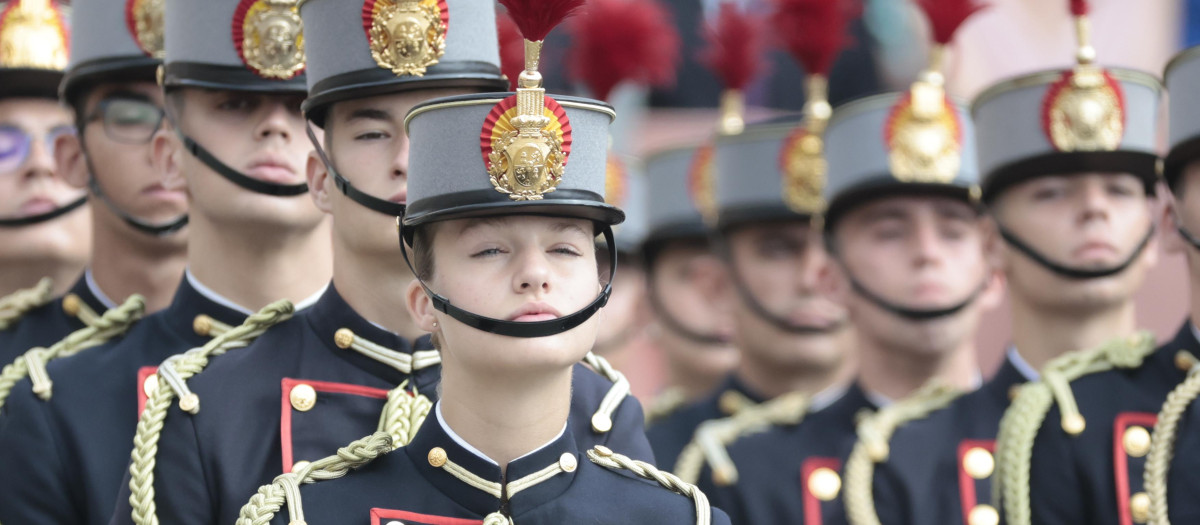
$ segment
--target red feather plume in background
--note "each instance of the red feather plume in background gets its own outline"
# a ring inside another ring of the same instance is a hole
[[[968,17],[987,6],[987,4],[979,3],[974,0],[917,0],[917,4],[925,13],[930,22],[932,28],[934,41],[939,44],[945,45],[950,43],[955,32]],[[1077,0],[1072,0],[1072,7],[1076,2],[1083,3]]]
[[[705,24],[702,29],[706,45],[698,56],[699,61],[715,73],[728,89],[741,90],[766,69],[764,53],[767,41],[762,30],[766,23],[764,19],[741,11],[734,3],[722,3],[715,24]]]
[[[586,0],[499,0],[500,4],[504,6],[525,39],[533,41],[542,41],[551,30],[582,7]]]
[[[1070,10],[1073,16],[1084,16],[1088,14],[1089,10],[1089,4],[1087,0],[1070,0]]]
[[[817,74],[828,76],[840,51],[852,42],[852,37],[846,32],[850,22],[861,14],[861,6],[856,0],[774,0],[774,9],[771,20],[775,38],[794,58],[802,64],[807,74]]]
[[[510,90],[516,90],[519,74],[524,70],[524,40],[514,21],[505,13],[497,13],[497,18],[501,72],[509,79]]]
[[[680,54],[681,40],[668,12],[655,0],[589,0],[586,10],[579,16],[572,18],[567,24],[572,40],[567,59],[569,79],[586,85],[594,97],[606,100],[617,85],[626,81],[649,85],[670,87],[674,82]]]

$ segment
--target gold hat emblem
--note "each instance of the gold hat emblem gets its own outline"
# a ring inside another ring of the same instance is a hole
[[[380,67],[389,69],[396,75],[423,76],[429,66],[436,65],[445,52],[448,23],[448,9],[445,0],[367,0],[364,16],[370,16],[364,22],[368,29],[368,38],[373,58]]]
[[[539,87],[528,100],[522,100],[522,92],[507,98],[493,108],[485,122],[482,136],[484,157],[491,183],[496,190],[507,195],[513,200],[541,200],[544,194],[553,192],[562,180],[571,145],[571,127],[565,111],[553,98],[545,97]]]
[[[1051,86],[1047,92],[1043,112],[1044,130],[1055,148],[1064,152],[1083,151],[1111,151],[1119,147],[1124,135],[1125,115],[1123,96],[1120,85],[1105,71],[1090,65],[1082,65],[1071,71],[1065,72],[1060,80]]]
[[[9,68],[28,68],[52,70],[64,70],[68,63],[67,29],[62,16],[50,0],[18,0],[9,4],[0,14],[0,67]]]
[[[889,151],[889,168],[893,176],[901,182],[934,183],[948,183],[954,180],[961,166],[961,150],[962,130],[957,114],[940,86],[928,82],[918,81],[912,87],[908,95],[902,98],[893,109],[886,125],[885,138]]]
[[[126,20],[128,28],[139,48],[148,56],[161,59],[165,56],[163,30],[164,22],[165,0],[128,0],[126,4]]]
[[[285,80],[293,78],[305,68],[303,25],[298,10],[296,0],[243,0],[235,13],[234,42],[244,63],[259,76],[269,79]]]
[[[819,213],[826,205],[821,194],[826,182],[827,164],[822,154],[823,147],[821,138],[802,127],[796,129],[784,142],[780,160],[783,179],[783,199],[788,208],[797,213],[804,214]]]

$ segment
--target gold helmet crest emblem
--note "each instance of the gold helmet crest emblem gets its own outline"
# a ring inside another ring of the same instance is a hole
[[[364,21],[372,56],[379,66],[390,70],[398,76],[423,76],[428,67],[435,65],[445,53],[449,11],[445,0],[367,0],[364,12]]]
[[[296,77],[305,67],[303,26],[296,0],[243,0],[235,12],[234,33],[234,43],[244,63],[260,77],[278,80],[286,80]]]

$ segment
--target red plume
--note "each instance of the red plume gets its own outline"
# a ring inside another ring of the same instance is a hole
[[[680,37],[671,20],[668,12],[655,0],[590,0],[586,12],[567,23],[573,41],[567,58],[569,75],[572,81],[585,83],[594,97],[606,100],[614,88],[623,81],[630,81],[648,85],[669,86],[674,83],[681,45]]]
[[[743,90],[766,66],[763,54],[767,42],[761,29],[766,23],[760,18],[741,11],[733,3],[721,3],[716,25],[705,24],[702,30],[707,44],[698,57],[700,61],[721,78],[727,89]]]
[[[917,0],[917,4],[925,13],[931,25],[935,42],[944,45],[949,44],[955,32],[968,17],[987,6],[987,4],[979,3],[974,0]],[[1072,6],[1081,0],[1072,0]]]
[[[497,17],[501,70],[504,75],[508,77],[511,89],[515,91],[519,74],[524,70],[524,41],[515,23],[507,14],[498,13]]]
[[[1087,0],[1070,0],[1070,10],[1073,16],[1084,16],[1088,14],[1090,6]]]
[[[586,0],[499,0],[500,4],[507,8],[509,14],[525,39],[533,41],[542,41],[551,30],[584,5]]]
[[[828,75],[840,51],[853,40],[847,33],[848,24],[861,13],[861,5],[854,1],[840,0],[774,0],[774,10],[771,20],[775,35],[785,49],[803,65],[806,73]]]

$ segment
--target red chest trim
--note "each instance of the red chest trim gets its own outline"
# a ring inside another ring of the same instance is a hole
[[[149,377],[154,376],[157,371],[157,366],[147,366],[139,368],[136,389],[138,397],[137,412],[139,419],[144,409],[148,399],[145,387],[145,383]]]
[[[301,384],[306,384],[310,386],[318,393],[347,394],[379,399],[387,399],[387,390],[352,384],[283,378],[281,382],[282,393],[281,398],[281,441],[283,472],[290,472],[293,465],[292,426],[292,417],[293,409],[290,399],[290,394],[293,388]]]
[[[842,465],[840,459],[829,457],[811,457],[804,461],[801,468],[801,491],[803,496],[804,510],[804,525],[822,525],[823,516],[821,507],[823,503],[809,488],[809,482],[814,472],[819,469],[825,468],[840,474]]]
[[[960,494],[961,510],[963,514],[963,523],[970,523],[970,513],[978,504],[977,483],[978,481],[969,474],[964,467],[966,456],[969,451],[975,448],[980,448],[990,453],[994,456],[995,452],[995,440],[962,440],[959,445],[957,451],[957,463],[956,468],[958,475]]]
[[[478,520],[446,517],[414,513],[405,511],[375,508],[371,510],[371,525],[386,525],[390,522],[384,520],[400,520],[407,525],[481,525],[484,521]]]
[[[1124,435],[1127,429],[1132,426],[1141,426],[1149,430],[1153,429],[1157,421],[1157,414],[1132,412],[1125,412],[1117,415],[1114,421],[1113,446],[1114,474],[1119,521],[1120,525],[1134,525],[1130,507],[1131,491],[1129,473],[1129,457],[1124,448]]]

